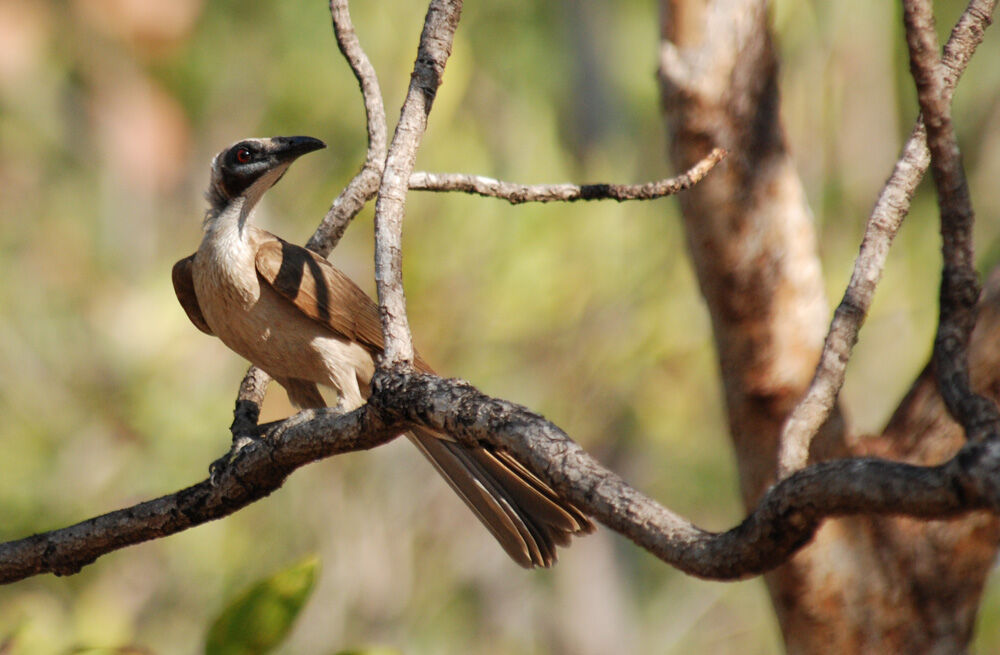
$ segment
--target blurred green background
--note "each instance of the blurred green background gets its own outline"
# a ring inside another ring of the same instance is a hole
[[[205,477],[208,463],[227,450],[233,398],[246,363],[190,325],[172,294],[169,267],[198,244],[209,160],[222,147],[245,136],[308,133],[331,147],[301,160],[265,201],[259,222],[291,240],[303,242],[363,159],[365,131],[357,87],[332,38],[326,3],[181,0],[0,0],[0,540],[15,539],[176,490]],[[606,530],[574,543],[553,570],[528,572],[515,567],[417,452],[401,440],[379,450],[336,458],[301,469],[276,494],[225,520],[106,556],[69,579],[43,576],[0,588],[0,637],[14,654],[69,653],[75,648],[133,646],[155,653],[199,653],[209,626],[228,601],[261,577],[315,552],[322,565],[313,596],[280,653],[324,653],[364,646],[396,647],[406,654],[774,653],[781,640],[762,582],[710,583],[683,576]],[[741,518],[708,321],[685,255],[675,201],[510,207],[496,200],[411,193],[405,231],[405,268],[411,322],[420,349],[439,370],[542,412],[628,480],[705,528],[726,529]],[[494,0],[468,4],[417,164],[418,169],[478,173],[523,182],[640,182],[670,175],[656,82],[657,8],[650,2]],[[772,9],[782,56],[783,110],[790,142],[816,216],[831,305],[843,291],[866,217],[916,114],[896,3],[777,1]],[[933,196],[925,185],[898,240],[849,374],[844,400],[856,431],[877,431],[927,358],[934,324],[939,256]],[[997,235],[1000,195],[1000,39],[993,27],[956,93],[956,115],[978,216],[979,249],[986,251]],[[390,122],[399,114],[423,17],[421,2],[357,2],[352,9],[359,35],[380,75]],[[331,259],[372,291],[371,208],[354,223]],[[1000,649],[1000,585],[988,586],[976,644],[983,653]],[[278,419],[292,411],[282,391],[273,389],[264,416]],[[938,2],[943,37],[964,3]]]

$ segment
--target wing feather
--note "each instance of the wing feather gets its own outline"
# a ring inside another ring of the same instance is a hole
[[[349,278],[324,258],[305,248],[290,243],[265,232],[265,236],[258,245],[255,264],[260,277],[307,316],[325,325],[344,338],[359,342],[374,350],[383,350],[383,341],[377,304]]]
[[[188,317],[197,328],[208,335],[214,335],[203,314],[195,291],[192,274],[192,269],[195,253],[175,263],[172,272],[172,281],[177,298]]]

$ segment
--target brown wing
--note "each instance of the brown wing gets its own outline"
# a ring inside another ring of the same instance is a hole
[[[263,231],[257,252],[256,263],[258,273],[267,283],[309,317],[327,326],[345,338],[359,342],[374,350],[383,349],[383,341],[377,304],[348,277],[319,255],[305,248],[292,244]]]
[[[193,324],[204,333],[214,336],[204,317],[197,298],[193,282],[192,269],[195,253],[175,263],[172,272],[172,279],[175,293],[182,307]]]

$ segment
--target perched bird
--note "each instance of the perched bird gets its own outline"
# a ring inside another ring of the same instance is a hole
[[[319,139],[300,136],[242,140],[219,153],[212,162],[203,240],[196,253],[177,262],[171,275],[178,300],[194,325],[268,373],[285,388],[292,402],[303,409],[326,406],[317,384],[336,389],[344,409],[351,410],[364,404],[383,340],[377,306],[369,296],[324,258],[252,225],[254,210],[264,193],[276,183],[298,156],[326,147]],[[465,447],[444,434],[417,427],[407,435],[495,537],[510,557],[523,567],[549,566],[556,561],[556,546],[566,546],[574,534],[591,532],[595,527],[587,517],[504,452]],[[414,367],[423,372],[434,372],[417,354]]]

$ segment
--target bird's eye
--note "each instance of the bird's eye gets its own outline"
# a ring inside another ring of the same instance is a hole
[[[236,159],[238,163],[244,164],[249,163],[251,159],[251,151],[247,148],[243,147],[236,151]]]

